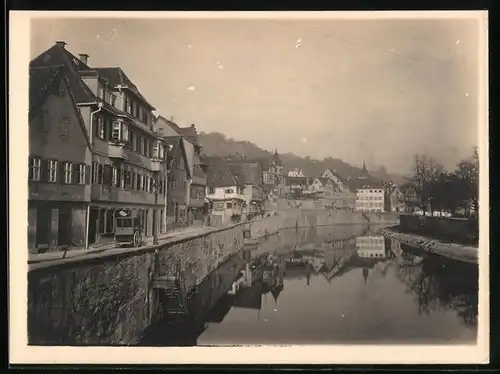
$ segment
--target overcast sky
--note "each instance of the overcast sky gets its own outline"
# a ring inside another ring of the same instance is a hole
[[[173,116],[180,125],[196,124],[200,131],[217,131],[239,140],[249,140],[264,148],[319,158],[331,156],[360,166],[365,158],[370,168],[383,164],[392,172],[407,172],[414,152],[432,154],[449,168],[460,158],[468,155],[477,143],[478,79],[478,53],[479,21],[475,19],[447,20],[273,20],[127,19],[52,19],[32,21],[32,58],[51,47],[56,40],[65,40],[69,52],[90,54],[89,66],[120,66],[163,116]]]

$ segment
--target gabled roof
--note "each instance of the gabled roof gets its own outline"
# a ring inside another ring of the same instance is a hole
[[[79,120],[79,124],[86,142],[90,149],[91,147],[89,135],[80,112],[77,107],[75,98],[64,67],[65,66],[62,65],[58,66],[36,67],[29,68],[29,118],[36,112],[36,108],[42,106],[46,98],[51,94],[51,90],[62,82],[65,83],[67,90],[66,92],[70,98],[76,114]]]
[[[240,186],[242,186],[242,181],[241,183],[235,175],[234,175],[226,162],[223,158],[216,156],[203,156],[203,162],[208,166],[207,175],[207,186],[212,187]]]
[[[171,169],[173,162],[181,156],[184,160],[185,169],[190,177],[190,170],[189,170],[187,157],[182,140],[182,136],[167,136],[162,138],[167,145],[171,145],[171,149],[167,152],[168,166],[167,164],[168,169]]]
[[[56,44],[38,56],[30,62],[30,68],[54,66],[55,65],[63,65],[76,102],[79,103],[86,103],[95,102],[98,100],[87,85],[83,82],[79,73],[79,69],[90,70],[89,67],[59,44]]]
[[[323,184],[321,185],[326,185],[330,180],[329,178],[317,177],[316,179],[320,181]]]
[[[328,171],[333,175],[339,179],[342,183],[345,183],[346,179],[339,174],[334,170],[327,168],[329,169],[325,169],[324,174],[327,170]]]
[[[244,184],[257,186],[262,184],[262,180],[261,165],[257,162],[253,162],[242,159],[240,160],[232,160],[226,161],[234,175],[238,176],[239,180]]]
[[[31,68],[29,71],[29,111],[31,111],[33,107],[40,103],[47,94],[50,88],[55,81],[57,77],[63,72],[62,65],[55,65],[57,66],[52,66],[37,68]]]
[[[58,65],[63,65],[67,74],[69,83],[73,92],[76,103],[90,103],[100,101],[82,79],[82,75],[88,75],[89,73],[101,75],[106,80],[113,86],[121,85],[129,87],[127,88],[138,96],[153,110],[155,109],[142,95],[133,83],[119,67],[105,68],[92,68],[70,52],[63,46],[63,43],[56,43],[50,48],[38,56],[30,62],[30,67],[44,67]]]
[[[102,68],[94,68],[97,72],[103,76],[108,79],[109,83],[114,87],[119,86],[126,87],[143,101],[151,110],[155,110],[155,109],[140,92],[137,87],[128,77],[123,71],[120,67],[106,67]]]
[[[178,127],[178,130],[182,136],[183,136],[189,141],[195,145],[200,146],[198,142],[198,134],[196,129],[194,125],[192,125],[188,127]]]

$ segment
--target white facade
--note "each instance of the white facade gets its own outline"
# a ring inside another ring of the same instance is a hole
[[[384,197],[385,199],[384,189],[380,188],[373,188],[367,187],[365,188],[357,189],[356,196],[356,211],[367,212],[384,212]]]
[[[207,188],[206,198],[212,202],[212,210],[211,214],[213,219],[223,224],[229,221],[232,216],[243,216],[246,212],[246,201],[242,187],[234,186],[229,186],[225,187],[218,187],[211,189]]]
[[[357,253],[359,257],[368,258],[385,258],[385,241],[383,236],[364,236],[356,238],[356,243]]]
[[[302,171],[296,168],[288,172],[288,176],[291,177],[301,177],[301,178],[305,177],[305,176]]]

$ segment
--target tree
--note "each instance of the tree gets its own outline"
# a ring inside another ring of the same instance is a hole
[[[433,158],[426,155],[420,155],[416,154],[414,158],[414,162],[411,175],[408,179],[414,187],[418,197],[420,200],[419,205],[423,212],[426,212],[432,199],[432,190],[439,176],[444,170],[443,166],[437,163]]]
[[[455,173],[462,183],[465,191],[464,202],[465,208],[467,213],[470,203],[472,205],[476,214],[478,213],[479,187],[479,159],[477,146],[475,147],[472,155],[466,159],[459,162],[455,171]]]

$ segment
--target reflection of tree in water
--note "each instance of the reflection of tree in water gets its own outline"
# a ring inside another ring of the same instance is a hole
[[[419,315],[426,314],[440,309],[445,310],[455,310],[462,319],[465,325],[473,327],[477,326],[478,302],[478,268],[474,265],[458,262],[437,257],[438,256],[429,255],[424,257],[420,267],[407,267],[399,268],[407,275],[403,278],[407,286],[407,290],[413,293],[418,306]]]

